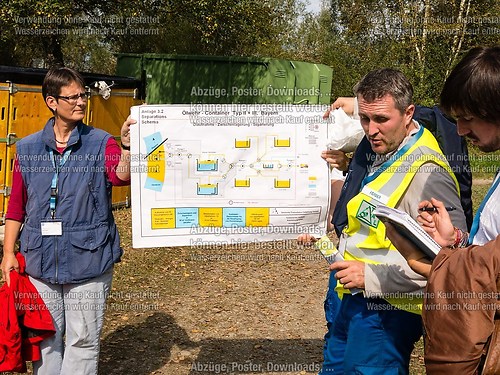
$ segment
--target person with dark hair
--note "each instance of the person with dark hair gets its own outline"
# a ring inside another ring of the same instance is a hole
[[[386,373],[408,374],[411,353],[422,332],[420,312],[425,279],[411,270],[406,261],[385,236],[385,227],[373,214],[374,207],[383,204],[403,210],[415,218],[418,214],[418,203],[422,200],[436,195],[459,208],[452,213],[455,225],[466,229],[465,217],[460,206],[457,181],[436,140],[430,132],[413,119],[415,107],[412,102],[413,90],[411,84],[400,71],[386,68],[373,71],[367,74],[355,87],[358,113],[365,135],[355,154],[355,158],[363,158],[366,169],[361,177],[363,181],[346,204],[347,224],[340,229],[338,249],[345,259],[333,263],[330,268],[332,272],[329,287],[329,295],[334,289],[342,299],[328,307],[325,301],[328,324],[328,332],[325,337],[324,358],[321,374]],[[351,188],[349,171],[342,193]],[[308,235],[303,242],[316,240]],[[342,208],[337,204],[335,211]],[[351,293],[354,289],[362,292]]]
[[[442,201],[438,199],[424,200],[419,204],[419,208],[432,207],[434,211],[421,212],[417,220],[443,248],[432,262],[428,259],[410,242],[401,237],[393,226],[388,226],[387,234],[407,260],[412,269],[428,278],[423,318],[425,330],[425,362],[428,373],[447,373],[474,374],[480,371],[483,356],[489,343],[490,352],[483,373],[496,374],[500,372],[500,325],[496,311],[500,311],[499,299],[500,293],[500,218],[497,211],[500,201],[500,175],[498,171],[492,185],[476,212],[470,234],[454,226]],[[446,80],[440,97],[442,109],[457,119],[457,133],[466,137],[483,152],[500,151],[500,46],[492,47],[478,47],[471,49],[455,67]],[[461,307],[450,311],[453,306]]]
[[[107,296],[110,290],[114,264],[120,260],[122,253],[118,232],[111,209],[111,185],[127,185],[130,180],[130,126],[134,121],[127,118],[121,129],[121,148],[110,134],[83,123],[88,97],[83,78],[76,70],[63,67],[50,69],[43,80],[42,93],[46,104],[53,114],[42,130],[24,138],[17,143],[17,152],[14,166],[12,191],[6,216],[3,260],[1,266],[3,279],[10,284],[10,272],[19,272],[19,264],[15,256],[15,243],[20,236],[20,252],[26,260],[26,272],[37,289],[51,314],[57,334],[41,343],[41,360],[34,363],[34,374],[97,374],[100,338]]]
[[[486,121],[497,126],[500,122],[500,103],[498,99],[500,87],[500,46],[493,47],[477,47],[470,50],[451,72],[444,85],[440,97],[440,105],[443,111],[456,118],[463,126],[465,121],[478,120]],[[481,151],[490,152],[495,149],[481,143]],[[470,137],[471,142],[477,139],[470,136],[471,131],[466,131],[462,128],[461,134]],[[498,134],[494,134],[498,140]]]

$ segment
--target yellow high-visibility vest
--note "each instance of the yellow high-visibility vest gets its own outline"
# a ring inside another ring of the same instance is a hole
[[[345,260],[355,260],[375,264],[395,264],[406,265],[406,260],[396,249],[386,237],[386,227],[373,213],[376,206],[381,203],[394,208],[401,199],[420,167],[427,163],[434,163],[446,170],[455,183],[457,194],[459,194],[459,188],[458,183],[436,140],[430,131],[421,126],[417,133],[373,174],[364,179],[361,192],[351,199],[347,205],[348,222],[340,238],[339,248],[343,253]],[[421,313],[422,305],[422,291],[411,293],[393,293],[393,297],[385,299],[395,307],[416,313]],[[336,289],[340,297],[349,291],[338,282]]]

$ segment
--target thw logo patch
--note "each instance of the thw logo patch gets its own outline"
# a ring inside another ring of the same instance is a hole
[[[360,205],[357,212],[356,217],[358,219],[362,222],[373,228],[377,228],[378,225],[380,220],[373,214],[374,209],[375,211],[376,206],[364,200],[363,200]]]

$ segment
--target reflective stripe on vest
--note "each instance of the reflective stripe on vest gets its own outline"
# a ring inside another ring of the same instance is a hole
[[[384,172],[377,175],[364,186],[361,192],[351,199],[347,205],[348,223],[341,236],[339,250],[344,252],[344,259],[349,260],[358,260],[367,263],[376,264],[380,263],[406,265],[406,261],[386,237],[385,227],[373,213],[376,206],[381,203],[394,208],[401,199],[420,167],[427,163],[434,163],[447,171],[455,183],[458,195],[458,183],[453,173],[440,149],[438,144],[434,137],[428,130],[420,128],[424,130],[415,135],[418,139],[403,154],[396,158],[392,158],[384,163],[380,168],[385,168]],[[387,299],[390,303],[405,310],[416,312],[421,309],[421,299],[416,302],[417,295],[410,298]],[[338,283],[336,289],[339,295],[350,292]],[[421,297],[422,291],[414,292]],[[409,306],[413,308],[404,308]]]

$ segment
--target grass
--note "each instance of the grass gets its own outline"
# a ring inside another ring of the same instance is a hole
[[[500,165],[500,151],[489,153],[485,153],[481,151],[475,146],[469,145],[469,160],[474,180],[475,179],[487,179],[485,180],[493,179]]]

